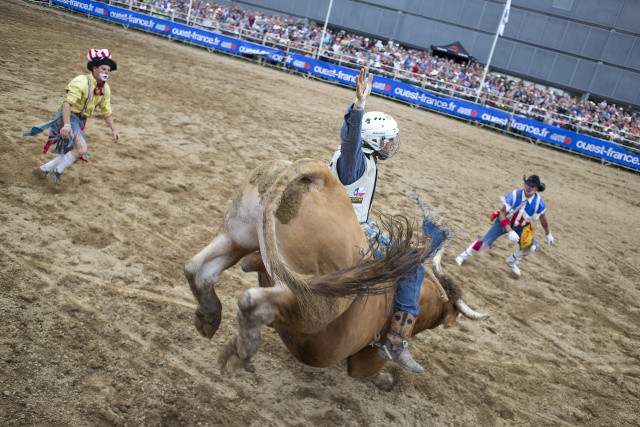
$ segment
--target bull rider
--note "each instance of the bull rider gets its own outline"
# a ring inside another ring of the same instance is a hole
[[[334,155],[329,165],[332,173],[346,189],[358,220],[371,240],[379,233],[379,228],[369,221],[369,216],[374,197],[378,175],[377,162],[389,159],[397,152],[400,143],[397,122],[390,116],[381,112],[365,112],[365,101],[371,90],[373,77],[370,73],[367,79],[367,68],[362,68],[356,79],[356,100],[347,110],[341,132],[341,145]],[[425,272],[423,265],[419,265],[415,270],[400,278],[395,293],[395,303],[389,331],[379,350],[379,355],[389,361],[393,361],[406,370],[416,373],[421,373],[425,370],[413,359],[407,348],[407,338],[410,334],[419,309],[418,301]]]

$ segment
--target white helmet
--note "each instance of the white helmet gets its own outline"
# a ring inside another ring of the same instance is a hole
[[[364,147],[365,151],[375,151],[382,161],[391,158],[399,148],[400,142],[398,135],[399,132],[397,123],[390,115],[380,112],[366,112],[363,117],[361,132],[362,141],[369,147]]]

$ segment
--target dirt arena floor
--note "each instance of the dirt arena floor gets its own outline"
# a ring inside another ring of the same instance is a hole
[[[428,373],[415,376],[388,365],[398,384],[388,393],[367,380],[347,377],[345,363],[321,370],[294,361],[272,329],[265,328],[261,347],[254,360],[255,371],[221,376],[216,363],[219,348],[237,331],[236,302],[247,288],[256,285],[255,275],[243,273],[237,265],[225,273],[216,289],[224,306],[223,323],[212,341],[199,336],[192,323],[195,302],[181,269],[187,259],[209,243],[241,180],[264,159],[309,157],[329,160],[338,143],[343,114],[355,92],[160,38],[14,0],[0,1],[0,278],[0,424],[5,425],[439,425],[638,425],[640,421],[640,176],[372,96],[366,108],[391,113],[401,126],[402,148],[395,158],[381,165],[376,205],[393,213],[418,214],[410,193],[418,193],[455,228],[455,238],[443,261],[445,269],[461,281],[471,307],[492,315],[480,323],[461,318],[459,327],[424,332],[412,341],[411,352]],[[21,132],[50,118],[61,102],[67,81],[84,71],[88,49],[109,47],[120,69],[111,75],[114,116],[123,141],[114,144],[107,125],[97,117],[89,120],[86,132],[92,157],[89,164],[78,162],[65,171],[62,191],[56,194],[30,172],[53,154],[42,155],[43,136],[21,138]],[[521,262],[522,278],[514,278],[504,260],[514,248],[506,239],[458,268],[453,257],[490,227],[486,214],[500,206],[499,197],[520,186],[522,174],[539,173],[548,186],[544,195],[556,246],[542,244],[539,252]]]

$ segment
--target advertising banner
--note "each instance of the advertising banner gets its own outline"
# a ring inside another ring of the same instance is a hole
[[[552,126],[520,116],[514,116],[510,123],[510,113],[479,105],[468,101],[452,98],[440,97],[418,87],[379,76],[374,75],[372,86],[372,92],[384,94],[431,109],[460,117],[465,119],[507,127],[524,134],[562,147],[636,169],[640,169],[640,155],[630,153],[621,147],[613,143]],[[297,54],[289,54],[286,59],[287,65],[300,71],[355,87],[355,81],[358,71]]]
[[[372,92],[384,94],[434,110],[443,112],[470,120],[507,126],[509,122],[510,115],[505,112],[484,107],[471,102],[458,99],[439,97],[421,88],[391,79],[374,75],[372,86]],[[320,77],[345,84],[355,86],[355,79],[359,71],[317,60],[298,54],[289,54],[286,59],[287,65],[298,70]]]
[[[163,19],[144,14],[89,0],[51,0],[54,4],[63,6],[116,22],[129,25],[164,35],[170,36],[197,44],[232,53],[247,55],[258,55],[275,62],[283,61],[284,55],[281,50],[275,49],[225,36],[212,32],[195,28]]]
[[[548,125],[528,118],[515,115],[510,126],[513,130],[521,132],[531,137],[538,139],[575,151],[597,157],[610,162],[619,164],[636,169],[640,169],[640,155],[631,153],[616,144],[606,141],[553,126]]]

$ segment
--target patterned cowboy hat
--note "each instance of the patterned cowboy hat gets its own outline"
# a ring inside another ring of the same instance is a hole
[[[117,70],[117,65],[111,58],[111,52],[107,49],[91,49],[87,55],[88,60],[87,67],[88,71],[93,71],[93,67],[99,66],[105,64],[110,66],[110,71],[114,71]]]

